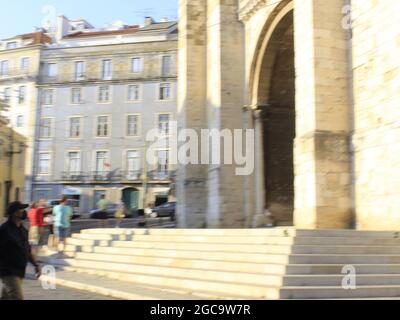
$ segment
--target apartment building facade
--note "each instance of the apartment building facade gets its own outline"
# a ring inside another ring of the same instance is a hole
[[[63,195],[78,200],[81,213],[86,213],[95,208],[98,199],[104,194],[111,203],[118,203],[121,199],[134,211],[150,204],[156,204],[167,201],[175,168],[169,164],[169,151],[168,144],[170,123],[175,119],[176,97],[177,22],[155,22],[147,17],[143,26],[131,26],[115,25],[107,29],[97,30],[84,20],[72,21],[60,16],[53,44],[47,46],[41,53],[41,67],[38,84],[38,109],[36,113],[37,127],[35,134],[32,199],[57,199]],[[145,139],[147,132],[158,127],[160,148],[156,150],[157,164],[150,166],[145,161],[147,146]]]
[[[30,199],[32,180],[34,142],[35,129],[37,125],[36,120],[37,105],[38,99],[36,87],[40,68],[40,58],[43,47],[50,43],[52,40],[49,36],[42,32],[35,32],[24,34],[0,41],[0,100],[9,106],[8,110],[4,113],[4,117],[8,119],[7,128],[3,128],[2,132],[15,132],[16,140],[24,140],[25,150],[24,167],[17,169],[23,174],[25,182],[23,186],[18,186],[18,199],[27,201]],[[2,170],[5,175],[9,171],[14,171],[15,168],[7,168],[4,163]],[[8,133],[2,141],[8,145],[11,143],[8,139]],[[0,187],[5,190],[6,186]]]

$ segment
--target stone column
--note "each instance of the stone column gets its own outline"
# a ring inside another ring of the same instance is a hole
[[[244,33],[243,26],[238,20],[238,2],[234,0],[207,0],[208,17],[207,26],[207,89],[208,123],[210,129],[229,130],[233,136],[233,129],[243,129],[244,122],[242,113],[244,85]],[[246,224],[246,214],[244,210],[244,177],[236,175],[236,164],[227,164],[221,156],[223,163],[211,165],[208,176],[208,203],[207,225],[211,228],[244,228]],[[222,142],[221,155],[224,155],[227,146]]]
[[[251,222],[250,223],[252,227],[257,227],[257,221],[265,221],[265,203],[264,164],[263,132],[262,117],[262,110],[255,106],[252,112],[252,116],[254,125],[255,143],[254,171],[254,191],[255,209],[251,218]]]
[[[206,128],[206,80],[206,38],[207,0],[180,0],[179,43],[179,52],[178,56],[179,60],[178,73],[179,80],[178,87],[178,106],[177,110],[178,118],[178,129],[184,128],[193,129],[197,131],[199,138],[201,129]],[[190,228],[202,228],[206,226],[207,199],[207,166],[201,165],[191,164],[186,166],[178,165],[178,177],[176,187],[178,207],[177,208],[177,215],[179,227]]]
[[[264,160],[263,137],[262,112],[259,108],[253,111],[253,115],[255,132],[255,154],[255,196],[256,206],[255,215],[265,215],[265,185],[264,180],[265,176],[264,171]]]
[[[347,228],[351,225],[352,215],[351,200],[350,151],[349,100],[348,93],[347,36],[346,31],[342,26],[342,9],[345,1],[339,0],[294,0],[294,18],[296,65],[296,125],[297,135],[295,143],[295,227],[300,228]]]

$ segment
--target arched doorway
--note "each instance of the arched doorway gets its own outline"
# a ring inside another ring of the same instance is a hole
[[[259,52],[258,68],[254,84],[256,104],[261,111],[261,117],[263,146],[263,164],[265,197],[264,201],[266,209],[272,213],[278,225],[293,225],[294,201],[294,141],[296,134],[295,101],[295,67],[294,44],[293,12],[288,5],[285,12],[277,15],[264,36],[268,38],[264,40]]]
[[[139,208],[139,192],[140,191],[135,188],[127,188],[122,191],[122,193],[123,201],[127,209],[130,210],[131,215],[136,216],[138,212]]]

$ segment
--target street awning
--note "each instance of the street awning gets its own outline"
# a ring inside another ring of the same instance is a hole
[[[77,188],[65,188],[63,191],[62,195],[67,196],[78,196],[82,195],[82,190]]]
[[[168,196],[170,191],[170,188],[150,188],[149,191],[155,195],[162,196]]]

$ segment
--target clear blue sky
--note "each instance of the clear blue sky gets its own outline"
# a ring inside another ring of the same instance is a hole
[[[55,15],[59,15],[64,14],[70,19],[74,20],[80,18],[84,18],[89,22],[96,27],[101,27],[116,20],[121,20],[127,24],[141,24],[145,16],[151,16],[158,20],[165,17],[171,20],[178,18],[178,0],[0,0],[0,39],[2,39],[19,34],[32,32],[34,26],[41,27],[43,22],[47,21]]]

